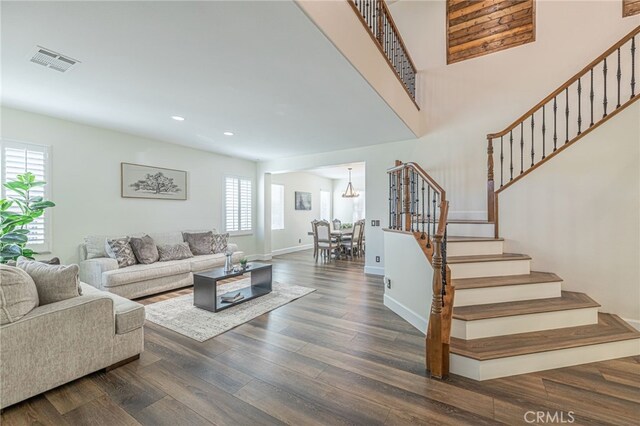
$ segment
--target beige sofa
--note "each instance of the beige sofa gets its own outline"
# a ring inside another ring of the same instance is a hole
[[[143,350],[143,327],[145,316],[143,305],[115,295],[95,289],[85,283],[81,283],[83,295],[37,307],[17,321],[0,326],[0,408],[6,407],[61,385],[140,354]]]
[[[96,288],[103,290],[131,299],[137,298],[174,289],[193,285],[193,273],[208,270],[225,265],[225,257],[223,253],[195,256],[189,259],[161,262],[156,262],[152,264],[139,264],[119,269],[116,259],[102,257],[87,259],[87,248],[85,243],[80,246],[80,279]],[[183,242],[182,232],[170,232],[158,234],[149,234],[154,240],[157,245],[164,244],[174,244]],[[237,263],[245,254],[234,244],[229,244],[228,248],[233,252],[232,260]]]

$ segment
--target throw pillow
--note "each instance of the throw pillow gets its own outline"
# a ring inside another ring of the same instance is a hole
[[[28,274],[34,281],[37,291],[40,306],[76,297],[80,295],[80,287],[78,275],[79,271],[78,265],[51,265],[36,261],[29,260],[23,257],[19,257],[17,262],[17,266]]]
[[[131,247],[138,262],[142,264],[150,264],[158,261],[159,257],[158,250],[154,241],[148,234],[140,238],[135,237],[131,237],[129,241]]]
[[[190,249],[193,255],[205,255],[213,253],[212,249],[213,243],[213,232],[209,231],[210,232],[194,233],[183,232],[183,238],[186,243],[188,243]]]
[[[39,305],[39,301],[36,286],[33,279],[24,271],[18,268],[0,264],[0,325],[17,321]]]
[[[129,241],[129,237],[123,237],[125,238],[109,239],[106,240],[106,251],[110,258],[116,259],[120,268],[135,265],[137,262]]]
[[[213,253],[224,253],[227,251],[229,236],[229,232],[224,234],[213,234],[213,245],[212,247]]]
[[[89,259],[107,257],[108,255],[105,249],[105,244],[107,237],[103,235],[102,236],[93,235],[84,237],[84,241],[86,253],[86,258]]]
[[[164,262],[162,261],[178,260],[185,259],[194,257],[189,247],[188,243],[183,242],[183,243],[174,244],[158,245],[159,261]]]

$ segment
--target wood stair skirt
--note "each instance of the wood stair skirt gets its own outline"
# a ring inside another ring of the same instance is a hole
[[[561,290],[562,279],[553,273],[530,271],[530,257],[524,254],[503,253],[503,239],[491,238],[486,231],[486,223],[464,223],[465,227],[479,226],[484,228],[465,237],[451,236],[448,241],[448,264],[451,270],[452,282],[456,290],[451,333],[450,358],[451,372],[476,380],[485,380],[629,356],[640,355],[640,333],[615,315],[598,312],[600,305],[586,294]]]

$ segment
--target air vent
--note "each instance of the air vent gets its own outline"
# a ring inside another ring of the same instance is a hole
[[[40,46],[36,46],[29,58],[30,61],[36,64],[61,72],[66,72],[79,62],[76,60]]]

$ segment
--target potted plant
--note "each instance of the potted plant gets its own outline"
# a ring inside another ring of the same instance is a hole
[[[239,261],[242,268],[242,269],[246,269],[247,267],[248,258],[244,257],[239,260],[241,261]]]
[[[43,181],[37,181],[34,174],[29,172],[17,176],[15,180],[6,182],[2,185],[16,194],[0,200],[0,263],[4,263],[22,256],[33,259],[34,251],[26,247],[30,231],[28,225],[44,214],[45,209],[56,206],[53,202],[46,200],[40,196],[31,196],[30,191],[35,187],[42,187],[47,183]]]

